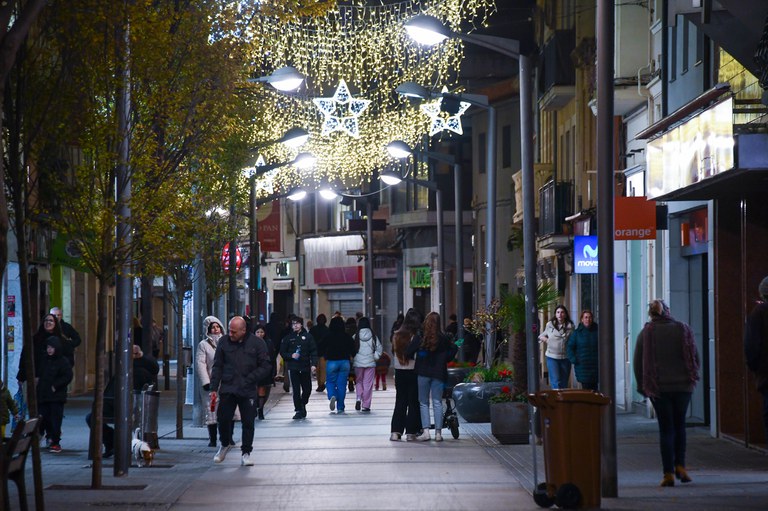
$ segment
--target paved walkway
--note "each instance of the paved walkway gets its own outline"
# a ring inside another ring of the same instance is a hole
[[[371,413],[354,412],[354,396],[345,415],[330,414],[326,396],[313,393],[306,420],[294,421],[291,397],[276,386],[265,421],[257,421],[253,467],[241,467],[238,449],[234,449],[221,465],[211,462],[216,449],[207,447],[207,430],[192,427],[186,417],[183,441],[175,438],[175,391],[162,392],[160,424],[160,447],[153,468],[132,467],[126,477],[114,478],[110,459],[104,468],[103,483],[109,489],[89,490],[91,470],[87,460],[87,430],[83,418],[91,402],[88,398],[72,398],[67,405],[61,454],[42,453],[46,509],[51,511],[95,508],[117,510],[156,509],[187,510],[299,509],[324,510],[538,510],[530,495],[533,485],[531,446],[500,446],[490,434],[489,424],[461,424],[461,437],[456,441],[446,434],[444,443],[389,442],[389,426],[395,390],[375,392]],[[602,509],[643,510],[680,508],[702,510],[746,509],[768,510],[768,456],[724,440],[711,439],[703,429],[689,429],[689,471],[695,482],[670,488],[659,488],[660,468],[655,422],[635,415],[618,416],[619,499],[603,499]],[[539,481],[543,480],[542,448],[538,448]],[[12,487],[12,510],[18,510],[18,498]],[[31,495],[32,477],[28,465],[27,485]]]

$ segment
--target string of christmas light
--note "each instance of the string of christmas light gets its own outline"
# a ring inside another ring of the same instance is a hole
[[[424,114],[393,92],[402,82],[411,81],[430,87],[456,89],[458,72],[463,56],[463,45],[458,39],[449,40],[433,50],[420,47],[406,36],[402,23],[422,12],[436,16],[456,31],[465,24],[484,24],[495,9],[494,0],[458,0],[408,1],[386,5],[368,6],[361,0],[350,6],[340,6],[323,16],[286,23],[269,16],[256,16],[249,28],[253,41],[254,74],[262,76],[285,65],[291,65],[307,76],[306,84],[297,94],[286,95],[259,84],[253,86],[261,117],[254,120],[254,141],[276,140],[289,128],[300,126],[310,132],[310,141],[300,150],[312,153],[319,159],[314,169],[300,171],[290,166],[282,167],[273,180],[276,188],[285,189],[298,184],[329,182],[341,183],[345,187],[352,187],[368,181],[375,168],[382,168],[391,163],[384,149],[388,142],[399,139],[413,145],[430,129],[430,121]],[[329,131],[313,99],[333,97],[338,85],[343,79],[352,98],[371,101],[364,113],[355,118],[359,137],[353,138],[343,130]],[[262,150],[267,163],[289,161],[297,155],[276,143]]]

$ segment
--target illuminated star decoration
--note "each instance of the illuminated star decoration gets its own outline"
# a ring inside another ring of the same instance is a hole
[[[449,130],[459,134],[463,134],[463,130],[461,122],[461,116],[472,104],[460,100],[458,111],[452,115],[446,113],[441,110],[443,98],[441,97],[435,101],[420,105],[420,109],[428,115],[432,121],[429,134],[432,136],[444,130]],[[447,93],[448,89],[444,86],[440,92]]]
[[[279,174],[279,169],[273,169],[264,173],[256,180],[255,184],[256,192],[263,190],[265,193],[270,195],[274,193],[274,178]],[[259,173],[259,168],[265,166],[265,161],[262,155],[259,155],[255,164],[254,172]]]
[[[355,138],[359,138],[358,118],[361,113],[366,110],[371,101],[364,99],[353,99],[345,82],[341,79],[333,97],[327,98],[316,98],[312,100],[324,116],[324,123],[322,129],[321,135],[326,136],[335,131],[343,131]],[[337,112],[342,113],[342,115],[337,115]]]

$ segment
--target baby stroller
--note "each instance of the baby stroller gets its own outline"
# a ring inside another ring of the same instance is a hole
[[[451,432],[454,439],[459,439],[459,424],[458,415],[455,409],[452,397],[454,383],[449,380],[446,385],[443,394],[444,403],[443,418],[443,427],[448,428]]]

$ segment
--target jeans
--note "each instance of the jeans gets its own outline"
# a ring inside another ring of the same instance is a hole
[[[418,375],[418,394],[422,427],[424,429],[428,429],[431,423],[430,418],[429,401],[431,396],[433,411],[435,432],[442,430],[443,415],[442,404],[442,397],[445,385],[444,381],[434,378]]]
[[[345,408],[344,402],[347,389],[347,381],[350,369],[350,362],[347,358],[346,360],[326,360],[326,387],[328,398],[336,397],[336,407],[338,411],[343,411]]]
[[[417,376],[414,370],[395,369],[395,379],[396,399],[391,424],[391,432],[411,434],[418,434],[421,427],[420,406],[418,392],[418,381]]]
[[[311,375],[311,369],[307,369],[303,370],[289,370],[290,382],[293,392],[293,399],[295,411],[306,411],[305,407],[309,400],[312,388]]]
[[[660,448],[664,473],[673,473],[676,465],[685,466],[686,442],[686,432],[685,425],[687,411],[692,392],[661,392],[659,396],[650,399],[656,412],[659,429]]]
[[[361,401],[362,408],[370,408],[371,404],[373,387],[375,375],[375,367],[355,367],[356,383],[357,381],[356,392],[357,400]]]
[[[556,359],[546,356],[546,362],[549,375],[550,385],[553,390],[567,388],[571,370],[571,364],[570,360],[566,358],[562,359]]]
[[[239,407],[242,424],[242,445],[241,450],[243,454],[251,453],[253,441],[257,404],[257,398],[251,397],[247,397],[231,394],[219,394],[219,401],[217,415],[219,434],[222,446],[228,446],[233,444],[232,435],[234,427],[233,420],[235,409]]]

